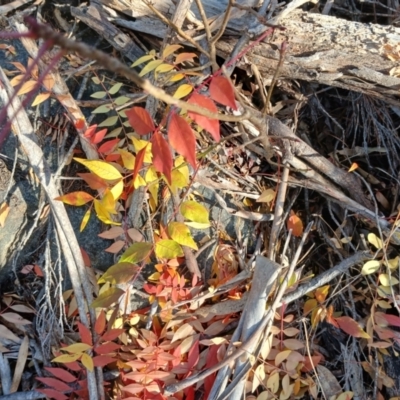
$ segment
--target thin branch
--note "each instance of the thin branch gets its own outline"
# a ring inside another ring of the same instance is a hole
[[[144,1],[144,2],[157,16],[160,20],[166,24],[172,29],[180,36],[194,46],[197,50],[203,54],[208,58],[211,59],[211,57],[209,53],[205,50],[194,40],[181,29],[172,22],[169,20],[149,2],[145,0]]]
[[[238,122],[249,118],[250,113],[246,112],[239,116],[233,116],[210,112],[209,110],[172,97],[163,90],[153,85],[147,80],[140,77],[135,71],[124,64],[117,59],[112,57],[108,54],[84,44],[68,39],[57,33],[47,26],[38,24],[33,18],[27,17],[25,20],[32,30],[32,34],[39,38],[50,41],[59,46],[64,50],[71,52],[76,52],[84,58],[95,60],[107,69],[111,71],[122,75],[134,83],[143,90],[154,97],[168,104],[176,106],[184,110],[190,111],[206,117],[212,119],[229,122]]]

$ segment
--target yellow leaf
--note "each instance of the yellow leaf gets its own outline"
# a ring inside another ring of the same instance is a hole
[[[37,81],[32,80],[28,80],[30,81],[25,82],[22,86],[20,90],[18,91],[18,95],[22,95],[30,92],[34,89],[37,83]]]
[[[61,348],[60,350],[65,351],[71,354],[82,353],[92,348],[92,346],[85,343],[75,343],[71,345],[66,347]]]
[[[178,257],[182,257],[184,255],[183,251],[181,247],[176,241],[172,240],[160,240],[160,241],[156,243],[155,249],[155,253],[158,258],[171,259]]]
[[[190,231],[187,226],[183,223],[177,222],[171,222],[168,226],[168,233],[171,238],[181,245],[187,246],[196,250],[198,249],[198,248],[191,235]]]
[[[110,193],[111,192],[113,197],[115,201],[117,201],[123,192],[124,186],[122,179],[121,181],[120,181],[110,189]]]
[[[12,87],[16,86],[24,79],[24,75],[18,75],[16,76],[10,80],[10,83]]]
[[[183,216],[191,221],[196,222],[202,224],[209,224],[208,215],[208,210],[202,205],[194,201],[186,201],[181,204],[180,210]]]
[[[136,153],[137,153],[145,147],[147,146],[145,153],[144,162],[145,163],[151,163],[152,161],[152,143],[149,142],[144,140],[137,139],[136,137],[132,136],[131,135],[131,139],[135,148]]]
[[[93,173],[104,180],[111,181],[122,179],[122,176],[116,167],[104,161],[96,160],[89,160],[78,158],[74,158],[74,160],[82,164],[87,168]]]
[[[376,272],[380,267],[380,261],[376,260],[369,260],[371,261],[367,261],[363,266],[362,271],[361,270],[362,275],[368,275]]]
[[[170,45],[166,46],[164,50],[163,49],[162,58],[164,59],[168,57],[170,55],[174,53],[178,50],[184,46],[174,44],[176,45]]]
[[[65,363],[65,364],[73,362],[77,360],[81,357],[81,354],[79,353],[75,353],[77,354],[64,354],[57,357],[52,360],[52,362]]]
[[[154,59],[154,55],[150,54],[146,55],[145,55],[136,60],[131,66],[132,68],[137,66],[141,64],[150,60]]]
[[[109,212],[107,211],[99,200],[95,199],[94,201],[94,205],[97,217],[103,222],[107,224],[120,225],[120,223],[117,223],[112,220]]]
[[[91,209],[89,208],[85,213],[85,214],[82,220],[80,227],[80,232],[82,232],[85,228],[90,218],[91,213]]]
[[[158,180],[158,176],[156,171],[153,165],[151,165],[146,172],[145,177],[145,179],[146,183],[150,183]]]
[[[165,73],[170,71],[175,68],[173,67],[175,66],[168,64],[162,64],[156,68],[155,71],[157,73]]]
[[[93,371],[94,367],[94,365],[92,357],[85,353],[84,353],[81,358],[81,361],[84,366],[91,372]]]
[[[206,228],[210,227],[210,223],[205,223],[189,222],[185,222],[186,225],[195,229],[208,229]]]
[[[4,227],[5,223],[5,221],[9,213],[10,209],[10,208],[6,202],[5,202],[1,204],[0,209],[0,226],[3,227]]]
[[[187,84],[183,84],[177,89],[173,96],[174,98],[179,99],[180,99],[186,96],[192,92],[193,88],[191,85]]]
[[[378,250],[383,248],[383,243],[381,239],[377,237],[374,233],[369,233],[367,237],[368,242],[377,248]]]
[[[51,94],[52,93],[47,92],[46,93],[42,93],[38,94],[32,104],[32,106],[35,106],[43,102],[49,98]]]
[[[146,183],[144,179],[141,175],[137,175],[137,176],[133,184],[135,189],[136,189],[142,186],[146,186]]]
[[[135,243],[130,246],[122,255],[119,261],[122,262],[129,262],[135,264],[139,263],[145,259],[149,256],[153,246],[152,245],[151,243],[139,242],[140,243]]]
[[[151,61],[143,68],[139,74],[141,77],[152,71],[157,68],[157,67],[163,63],[163,60],[155,60]]]
[[[103,197],[100,201],[101,206],[109,213],[112,214],[117,214],[116,207],[116,203],[114,199],[114,197],[112,193],[109,189],[105,189],[107,190],[105,191]]]
[[[269,203],[273,201],[274,199],[276,194],[274,190],[269,188],[269,189],[264,190],[256,201],[259,202],[264,202]]]
[[[122,160],[124,168],[128,169],[129,170],[133,170],[135,165],[135,156],[131,153],[130,152],[123,149],[119,149],[118,152],[120,153]]]
[[[176,82],[185,78],[185,75],[182,73],[178,73],[174,75],[167,80],[170,82]]]

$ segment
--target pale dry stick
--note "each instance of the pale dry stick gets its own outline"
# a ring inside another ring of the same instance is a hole
[[[163,101],[168,104],[206,117],[212,119],[229,122],[238,122],[250,118],[250,114],[247,110],[241,116],[233,116],[211,112],[207,109],[186,102],[175,98],[166,93],[164,90],[153,85],[147,80],[142,78],[133,70],[118,60],[103,52],[93,48],[83,43],[70,40],[53,31],[50,27],[38,24],[34,19],[27,17],[26,22],[31,28],[33,34],[45,40],[49,40],[54,44],[59,46],[64,50],[70,52],[76,52],[83,57],[95,60],[104,67],[112,72],[120,74],[135,84],[149,94],[159,100]]]
[[[317,379],[323,396],[325,400],[327,400],[327,398],[323,389],[323,386],[320,381],[318,373],[316,369],[313,361],[311,355],[311,353],[309,345],[309,341],[306,324],[305,323],[305,318],[302,318],[301,321],[303,323],[305,338],[306,348],[309,359],[315,375]]]
[[[227,26],[233,5],[234,5],[234,0],[229,0],[227,8],[225,11],[224,18],[220,27],[218,31],[212,39],[212,46],[216,46],[215,45],[222,36]]]
[[[281,304],[288,304],[300,298],[306,294],[313,291],[318,288],[328,283],[341,274],[345,272],[354,265],[373,259],[369,252],[360,251],[356,253],[350,257],[342,261],[338,264],[332,268],[322,273],[318,276],[307,283],[297,288],[297,290],[285,296],[282,300]]]
[[[219,67],[216,60],[216,49],[215,44],[212,40],[212,35],[208,21],[202,2],[202,0],[195,0],[197,7],[203,22],[204,28],[206,34],[206,38],[209,48],[209,60],[212,64],[213,73],[215,74],[219,69]]]
[[[301,241],[292,260],[286,273],[282,283],[279,288],[277,296],[282,297],[287,288],[288,283],[290,279],[294,272],[296,266],[299,259],[305,243],[313,225],[313,222],[310,222],[307,226],[305,230]],[[221,400],[229,397],[229,399],[235,399],[240,400],[242,392],[244,388],[245,382],[243,378],[240,383],[236,383],[236,386],[232,382],[221,396]],[[242,374],[244,379],[252,366],[248,363],[244,363],[243,362],[241,366],[239,360],[236,361],[236,366],[239,364],[238,368],[235,367],[235,375]],[[269,335],[269,329],[271,328],[272,320],[269,326],[264,334],[264,338],[260,342],[257,349],[253,351],[253,355],[257,356],[268,339]],[[271,306],[274,313],[278,307]]]
[[[195,41],[189,36],[180,28],[174,24],[169,20],[160,12],[148,1],[144,0],[144,3],[150,8],[153,13],[157,15],[159,19],[174,30],[175,30],[177,34],[187,41],[196,48],[199,52],[203,54],[210,59],[210,53],[205,50]]]
[[[278,193],[276,200],[274,216],[273,224],[271,230],[271,234],[269,239],[269,243],[268,256],[271,260],[275,260],[275,254],[277,246],[279,233],[282,226],[283,222],[282,218],[284,210],[284,204],[286,196],[288,184],[289,168],[288,163],[284,161],[284,166],[280,183]]]
[[[239,357],[246,353],[251,354],[253,349],[257,344],[263,331],[267,328],[265,335],[267,336],[273,321],[273,317],[277,308],[281,306],[282,302],[281,300],[286,289],[288,280],[292,273],[289,267],[289,270],[285,279],[280,287],[270,308],[265,314],[259,325],[251,336],[233,353],[229,355],[222,361],[206,370],[194,375],[187,379],[176,384],[168,385],[165,389],[164,394],[169,395],[193,385],[203,379],[222,368],[223,367],[228,365]],[[303,236],[306,236],[308,226]]]
[[[20,98],[15,98],[10,104],[9,100],[12,89],[6,76],[0,67],[0,79],[4,85],[0,90],[0,95],[4,104],[7,104],[7,111],[9,119],[12,121],[14,132],[18,132],[18,136],[22,148],[26,153],[33,170],[41,183],[45,191],[55,219],[57,230],[70,276],[78,306],[80,317],[82,322],[86,327],[90,327],[85,308],[86,303],[84,295],[86,297],[87,303],[91,304],[91,290],[84,271],[84,264],[81,252],[67,214],[63,203],[53,200],[59,196],[54,180],[51,175],[49,167],[39,146],[31,124],[25,112],[21,106]],[[94,372],[87,371],[88,383],[90,400],[98,400],[97,384]]]

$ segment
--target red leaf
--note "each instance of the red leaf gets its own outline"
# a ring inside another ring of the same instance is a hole
[[[75,127],[78,131],[83,129],[85,125],[85,119],[81,118],[77,120],[74,125]]]
[[[118,350],[121,346],[116,344],[112,342],[110,342],[99,346],[94,349],[97,354],[106,354]]]
[[[400,318],[397,316],[389,314],[385,314],[384,316],[383,314],[384,320],[385,318],[389,325],[394,326],[400,327]]]
[[[193,370],[193,367],[198,363],[199,359],[199,340],[196,340],[194,344],[192,346],[188,353],[188,361],[187,359],[188,365],[187,364],[188,370]]]
[[[212,80],[209,87],[210,93],[210,97],[215,101],[232,108],[233,110],[237,110],[237,109],[233,87],[231,81],[227,78],[223,76],[215,76]]]
[[[102,336],[102,340],[105,341],[111,341],[115,339],[119,336],[124,332],[124,329],[113,329],[107,332]]]
[[[73,361],[75,362],[67,363],[63,364],[69,369],[73,371],[78,372],[82,371],[82,367],[80,365],[77,361]]]
[[[101,311],[95,323],[95,332],[99,335],[101,335],[103,332],[105,328],[106,324],[106,318],[104,310],[101,310]]]
[[[91,142],[94,144],[100,143],[104,138],[107,132],[107,129],[105,128],[95,133],[91,139]]]
[[[34,266],[34,270],[35,274],[39,277],[44,277],[44,274],[41,268],[38,264],[35,264]]]
[[[101,355],[93,357],[94,366],[97,367],[103,367],[106,365],[116,361],[116,359],[110,356],[106,355]]]
[[[82,342],[91,346],[93,345],[92,338],[92,336],[90,330],[80,322],[77,322],[80,335]]]
[[[64,381],[65,382],[70,383],[76,381],[77,378],[75,377],[70,373],[64,369],[60,368],[57,368],[45,367],[45,369],[56,377]]]
[[[196,169],[196,154],[195,156],[196,139],[193,131],[190,126],[184,118],[177,114],[173,113],[170,118],[168,130],[168,135],[169,141],[171,145],[179,154],[183,155],[190,164]]]
[[[156,170],[164,174],[169,184],[171,184],[171,174],[173,163],[171,152],[168,144],[161,134],[160,132],[155,132],[151,140],[152,145],[153,163]]]
[[[125,112],[128,118],[130,124],[137,134],[141,135],[145,135],[150,133],[154,131],[155,127],[152,119],[150,115],[144,108],[140,107],[132,107],[131,109]]]
[[[364,337],[365,333],[357,322],[353,319],[347,316],[343,316],[341,317],[335,318],[336,322],[338,323],[340,328],[346,333],[351,336],[356,337]]]
[[[187,113],[200,127],[209,132],[216,142],[220,142],[220,125],[218,119],[211,119],[192,112]],[[189,99],[188,103],[194,104],[209,110],[214,113],[219,112],[214,102],[210,99],[204,96],[197,93],[193,93]]]
[[[147,143],[146,146],[140,150],[137,154],[135,161],[135,165],[133,174],[133,178],[132,181],[135,182],[137,176],[141,168],[142,168],[146,152],[147,147]]]
[[[85,131],[86,132],[82,135],[87,138],[91,138],[92,137],[94,133],[97,128],[97,124],[91,126]]]
[[[35,378],[44,384],[53,388],[59,391],[69,391],[72,389],[67,384],[57,379],[49,377],[37,377]]]
[[[44,394],[49,398],[57,400],[68,400],[68,397],[56,390],[52,389],[35,389],[36,391]]]
[[[116,138],[108,141],[104,143],[98,148],[98,152],[104,154],[111,153],[109,152],[113,151],[117,144],[119,143],[120,139]]]

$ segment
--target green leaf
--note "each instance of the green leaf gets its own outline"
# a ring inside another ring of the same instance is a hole
[[[100,92],[96,92],[90,95],[90,97],[98,99],[102,99],[103,98],[108,94],[104,91],[98,91]]]
[[[98,107],[94,110],[93,109],[92,114],[96,114],[107,113],[113,109],[113,106],[110,104],[105,104],[107,105],[102,105]]]
[[[141,57],[137,60],[131,65],[132,68],[137,66],[143,63],[153,59],[154,57],[154,55],[149,54]]]
[[[114,287],[105,291],[98,296],[97,299],[92,302],[91,307],[94,308],[106,308],[110,307],[113,303],[117,302],[121,296],[125,293],[122,289],[115,287]]]
[[[118,116],[114,116],[107,118],[107,119],[98,125],[98,127],[110,127],[114,125],[115,125],[118,120]]]
[[[130,100],[130,98],[125,96],[121,96],[113,100],[114,104],[118,106],[122,105],[126,103]]]
[[[108,92],[110,92],[108,93],[112,95],[116,94],[119,91],[123,84],[121,83],[117,83],[111,87]]]
[[[142,70],[139,74],[141,77],[152,71],[156,68],[163,63],[163,60],[153,60],[155,61],[150,61]]]
[[[168,226],[168,233],[171,238],[181,245],[187,246],[194,249],[194,250],[198,250],[198,248],[192,237],[189,229],[184,223],[176,222],[171,222]]]
[[[102,275],[98,281],[98,283],[102,283],[109,282],[112,284],[118,284],[125,283],[129,281],[134,278],[138,271],[138,266],[134,264],[126,262],[122,262],[116,264],[112,266]]]
[[[153,246],[151,243],[146,243],[140,242],[142,243],[135,243],[130,246],[122,255],[120,259],[120,262],[127,262],[131,263],[136,264],[142,261],[149,256]]]
[[[177,257],[181,257],[184,255],[183,251],[181,247],[176,241],[172,240],[160,240],[160,241],[156,243],[155,249],[155,253],[158,258],[172,259]]]
[[[194,201],[187,201],[182,203],[180,210],[183,216],[187,219],[191,221],[203,224],[209,224],[209,219],[208,210],[202,205]]]
[[[93,82],[97,85],[99,85],[101,82],[98,77],[95,76],[91,78]]]

